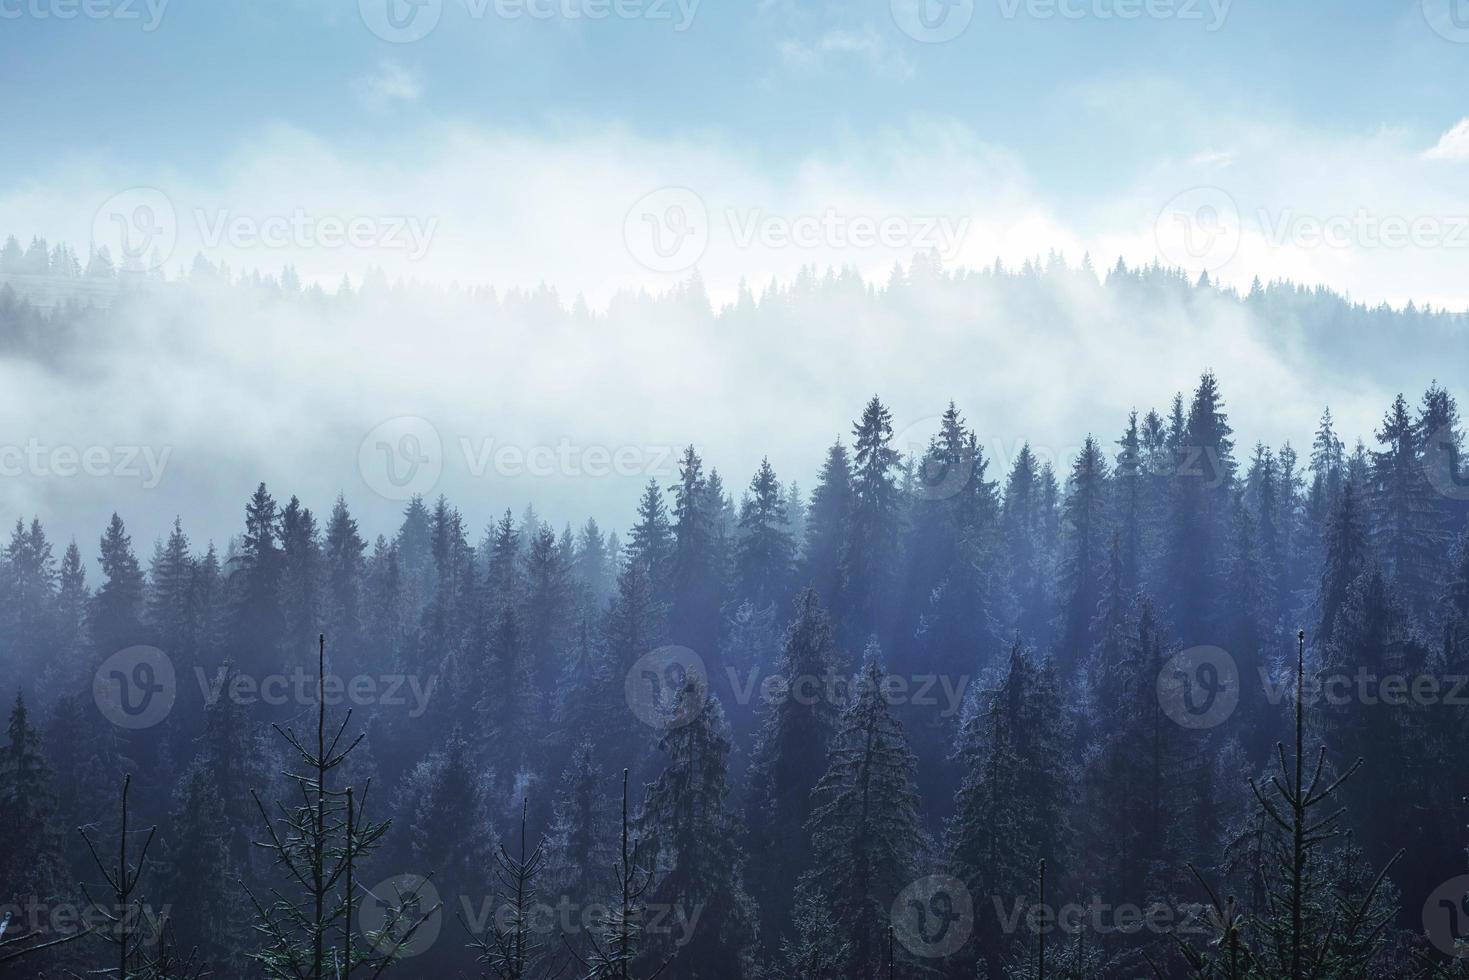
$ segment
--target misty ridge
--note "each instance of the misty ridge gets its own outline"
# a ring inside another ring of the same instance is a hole
[[[1207,367],[1236,393],[1238,422],[1269,443],[1301,442],[1326,404],[1347,431],[1368,436],[1386,400],[1431,378],[1462,385],[1464,314],[1424,307],[1369,306],[1327,290],[1280,281],[1237,288],[1159,265],[1100,269],[1053,254],[1012,268],[948,269],[924,253],[876,283],[852,270],[808,267],[794,281],[744,285],[727,301],[711,301],[697,273],[660,293],[620,292],[598,311],[545,285],[529,291],[391,281],[379,270],[334,284],[304,284],[289,266],[280,275],[233,271],[198,256],[187,271],[147,270],[136,260],[114,264],[104,246],[82,259],[71,246],[10,238],[0,251],[0,347],[13,367],[5,408],[24,438],[12,440],[3,503],[16,513],[41,515],[66,534],[88,539],[113,509],[124,508],[142,539],[162,538],[175,515],[188,511],[203,534],[223,540],[234,524],[232,501],[261,481],[289,480],[306,499],[353,498],[367,527],[387,531],[396,515],[361,471],[360,448],[396,418],[424,419],[436,447],[437,479],[416,489],[463,499],[477,521],[531,502],[557,524],[594,514],[610,526],[626,525],[635,493],[647,478],[673,479],[676,454],[691,441],[726,470],[751,471],[764,455],[805,487],[815,478],[814,451],[842,431],[833,423],[878,390],[894,408],[896,440],[905,454],[921,454],[950,397],[971,413],[988,455],[1008,466],[1024,445],[1058,470],[1070,464],[1085,434],[1135,408],[1160,407]],[[82,478],[44,481],[52,453],[94,456]]]

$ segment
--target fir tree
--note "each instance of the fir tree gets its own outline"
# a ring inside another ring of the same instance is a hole
[[[751,860],[748,879],[752,893],[758,899],[762,918],[761,936],[768,949],[775,949],[782,940],[790,940],[790,881],[809,869],[811,855],[810,836],[805,827],[811,813],[811,793],[826,770],[827,755],[840,715],[838,679],[832,626],[814,590],[807,589],[796,603],[797,616],[786,633],[774,696],[763,707],[755,747],[751,755],[750,791],[747,812]]]
[[[763,459],[760,468],[750,482],[748,495],[742,506],[739,521],[741,535],[737,549],[736,595],[761,607],[784,602],[789,586],[794,559],[794,553],[786,506],[779,483],[768,459]]]
[[[1066,555],[1061,571],[1063,591],[1066,597],[1062,652],[1067,663],[1080,663],[1092,647],[1090,627],[1100,597],[1105,543],[1109,537],[1106,526],[1106,508],[1108,471],[1099,444],[1088,436],[1070,474],[1065,510],[1066,535]]]
[[[573,901],[588,906],[610,897],[606,871],[613,863],[615,831],[610,796],[603,787],[603,778],[595,763],[597,753],[590,740],[579,743],[562,775],[553,810],[553,821],[547,844],[547,879],[551,891],[569,896]]]
[[[151,587],[148,594],[147,615],[149,623],[163,649],[173,657],[193,653],[192,591],[193,581],[193,564],[188,537],[183,531],[181,519],[176,518],[167,541],[154,555],[150,569]]]
[[[914,759],[902,730],[887,704],[882,688],[886,674],[876,658],[876,651],[871,649],[852,700],[833,739],[826,771],[813,792],[812,813],[807,825],[812,838],[811,870],[802,876],[799,902],[808,906],[797,914],[808,936],[814,919],[827,919],[838,934],[851,942],[840,964],[839,975],[857,980],[874,980],[885,944],[892,902],[913,877],[915,858],[923,845],[918,816],[919,800],[913,784]]]
[[[170,822],[171,834],[167,837],[161,891],[168,897],[172,910],[169,920],[179,941],[187,948],[196,948],[217,972],[232,971],[243,972],[246,968],[247,927],[237,889],[232,886],[240,871],[230,852],[230,824],[212,772],[201,766],[190,767],[177,788]]]
[[[663,493],[656,480],[650,480],[638,504],[638,519],[631,530],[627,547],[628,560],[642,565],[649,576],[660,602],[667,602],[673,540]]]
[[[1389,410],[1376,437],[1384,448],[1373,456],[1372,542],[1388,576],[1399,586],[1417,615],[1426,616],[1441,587],[1440,567],[1448,545],[1440,509],[1421,460],[1418,430],[1410,416],[1406,402],[1400,393]]]
[[[282,639],[281,582],[280,514],[276,503],[262,482],[247,503],[245,529],[239,552],[234,556],[230,579],[234,600],[232,614],[233,651],[240,663],[253,668],[273,664]]]
[[[874,395],[853,427],[854,449],[852,483],[853,501],[842,561],[841,622],[848,638],[860,643],[865,637],[885,627],[888,621],[892,579],[898,556],[899,490],[894,473],[900,462],[899,452],[891,447],[892,429],[891,412]]]
[[[691,648],[704,657],[712,657],[717,651],[717,634],[720,594],[718,589],[719,573],[714,545],[716,509],[722,501],[718,492],[712,492],[703,472],[703,463],[693,447],[688,446],[680,463],[680,480],[674,487],[673,553],[670,560],[671,596],[669,611],[669,634],[672,641]]]
[[[0,849],[0,881],[7,907],[29,908],[34,903],[51,903],[61,898],[63,874],[53,772],[41,749],[39,734],[30,723],[25,700],[17,694],[7,727],[8,743],[0,754],[0,819],[13,845]]]
[[[335,636],[345,649],[356,650],[362,638],[362,620],[366,545],[343,497],[339,494],[334,503],[326,529],[323,553],[324,573],[323,622],[329,635]]]
[[[817,595],[829,606],[838,601],[841,582],[841,564],[852,510],[853,496],[850,460],[847,448],[838,441],[828,451],[807,515],[802,556],[799,573],[802,583],[816,591]]]
[[[1017,642],[998,687],[980,693],[960,740],[959,759],[965,774],[955,802],[955,812],[945,831],[948,869],[975,894],[1013,900],[1025,896],[1035,863],[1046,857],[1064,866],[1072,835],[1067,820],[1072,778],[1067,766],[1067,735],[1057,677],[1050,662],[1039,662]],[[981,975],[1000,979],[1013,944],[990,918],[983,918],[966,962],[978,960]]]
[[[108,528],[101,540],[98,560],[102,568],[103,582],[95,594],[91,620],[94,646],[104,657],[143,640],[142,616],[144,601],[144,578],[122,520],[114,513]]]
[[[679,976],[691,979],[751,977],[757,930],[754,907],[743,886],[743,857],[738,844],[742,829],[728,806],[728,758],[730,750],[721,704],[699,683],[679,689],[671,712],[676,719],[690,716],[687,724],[676,724],[661,735],[658,748],[667,758],[662,772],[648,786],[638,823],[657,881],[649,893],[650,900],[687,914],[700,909],[699,925],[675,947],[673,938],[661,933],[649,941],[643,958],[651,963],[671,954]],[[697,698],[700,707],[689,712],[687,700]]]

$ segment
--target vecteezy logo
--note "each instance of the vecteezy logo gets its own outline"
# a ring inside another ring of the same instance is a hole
[[[177,244],[178,226],[176,211],[170,198],[163,191],[150,187],[135,187],[114,195],[100,206],[94,216],[92,231],[92,248],[106,247],[119,268],[125,271],[151,271],[161,268],[172,254]]]
[[[166,718],[174,705],[177,689],[174,667],[169,657],[157,648],[149,646],[133,646],[120,651],[107,658],[96,670],[93,680],[93,695],[99,711],[112,723],[124,729],[139,730],[154,726]]]
[[[1423,465],[1430,484],[1443,496],[1455,501],[1469,501],[1469,460],[1465,460],[1461,439],[1451,426],[1445,426],[1428,436],[1423,448]]]
[[[437,27],[443,11],[443,0],[359,0],[359,9],[363,22],[373,34],[390,43],[412,43],[423,39]]]
[[[378,953],[404,959],[428,951],[436,941],[442,928],[442,903],[439,893],[431,881],[419,875],[401,874],[386,879],[368,891],[362,899],[358,916],[359,929]]]
[[[425,419],[413,416],[404,416],[388,420],[374,428],[363,440],[359,448],[359,470],[370,489],[389,500],[404,501],[429,492],[438,482],[443,466],[443,444],[437,429]]]
[[[1159,702],[1165,714],[1181,726],[1192,729],[1214,728],[1229,718],[1239,704],[1240,686],[1237,666],[1232,656],[1221,648],[1210,646],[1196,646],[1183,651],[1170,658],[1159,673],[1156,684]]]
[[[660,273],[675,273],[684,271],[696,265],[704,255],[710,240],[710,222],[707,208],[700,195],[687,188],[673,187],[658,190],[643,197],[627,213],[624,224],[624,238],[626,246],[634,259],[649,270]]]
[[[1226,266],[1237,254],[1242,238],[1242,223],[1238,207],[1232,196],[1218,187],[1204,186],[1190,189],[1176,196],[1165,205],[1155,222],[1155,236],[1160,254],[1170,265],[1190,269],[1217,270]]]
[[[671,730],[687,726],[702,712],[709,685],[707,668],[698,654],[686,647],[671,645],[658,648],[640,657],[625,675],[624,692],[628,706],[639,720],[653,728]]]
[[[1469,0],[1422,0],[1422,11],[1427,22],[1434,31],[1446,39],[1456,43],[1469,43]]]
[[[942,958],[957,952],[969,940],[974,924],[972,895],[963,883],[955,878],[935,875],[921,879],[911,884],[900,893],[890,911],[895,936],[910,953],[922,958]]]
[[[1432,944],[1447,955],[1462,958],[1469,957],[1469,875],[1461,875],[1446,882],[1433,891],[1423,905],[1422,918],[1425,933]]]
[[[955,39],[967,29],[975,12],[975,0],[891,0],[891,9],[894,22],[908,36],[922,43],[942,43]]]

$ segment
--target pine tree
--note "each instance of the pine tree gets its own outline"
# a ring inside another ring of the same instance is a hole
[[[193,564],[188,537],[183,531],[181,518],[176,518],[166,543],[154,555],[150,569],[151,587],[148,592],[147,611],[148,622],[162,648],[172,656],[192,655],[193,649],[193,632],[191,595],[193,582]]]
[[[1008,570],[1010,592],[1018,606],[1017,625],[1023,635],[1043,643],[1048,637],[1052,611],[1044,571],[1044,534],[1040,476],[1037,460],[1026,443],[1017,454],[1005,484],[1001,520],[1004,567]]]
[[[1440,509],[1421,460],[1418,430],[1410,416],[1406,402],[1400,393],[1386,415],[1376,437],[1385,449],[1373,455],[1372,471],[1373,482],[1371,540],[1388,576],[1397,584],[1416,615],[1425,618],[1442,587],[1439,575],[1449,542]]]
[[[165,841],[162,893],[168,896],[172,910],[169,920],[179,941],[187,948],[197,948],[216,971],[245,971],[246,967],[247,927],[236,889],[232,887],[240,872],[230,853],[230,823],[211,771],[201,766],[192,766],[183,777],[177,789],[170,821],[171,832]]]
[[[1437,469],[1439,478],[1453,481],[1464,468],[1464,439],[1456,399],[1434,380],[1423,396],[1416,420],[1417,442],[1426,467],[1431,474]],[[1441,493],[1438,498],[1443,524],[1457,534],[1469,524],[1469,502]],[[1438,486],[1446,488],[1448,483],[1439,484],[1431,478]],[[1455,472],[1447,472],[1451,466]]]
[[[27,908],[33,903],[52,903],[61,898],[63,874],[53,772],[41,749],[39,734],[30,723],[25,700],[17,694],[7,727],[8,743],[0,753],[0,821],[13,845],[0,849],[0,880],[5,906]]]
[[[238,662],[252,669],[274,664],[282,640],[281,577],[283,561],[280,545],[280,514],[276,503],[262,482],[247,503],[245,529],[239,552],[233,557],[230,579],[233,602],[231,619],[232,651]]]
[[[564,648],[570,632],[571,594],[569,556],[563,555],[550,528],[542,527],[531,539],[524,563],[525,587],[524,639],[526,659],[536,694],[550,692],[563,671]]]
[[[513,858],[503,843],[494,854],[495,874],[498,881],[496,914],[491,931],[471,944],[478,952],[477,960],[484,968],[484,975],[495,980],[522,980],[543,975],[558,950],[547,950],[547,943],[536,935],[537,883],[546,868],[546,844],[543,838],[531,849],[527,842],[527,821],[528,801],[522,800],[518,852]]]
[[[841,584],[841,566],[853,503],[852,477],[849,454],[845,446],[839,440],[828,451],[807,515],[799,577],[802,583],[816,591],[817,595],[830,607],[838,601]]]
[[[663,493],[656,480],[650,480],[638,504],[638,519],[631,530],[627,547],[628,560],[642,565],[652,581],[659,601],[666,602],[669,594],[673,540],[666,507],[663,500]]]
[[[1151,603],[1143,598],[1128,613],[1120,634],[1105,632],[1093,670],[1099,716],[1094,723],[1098,744],[1089,755],[1083,776],[1083,810],[1088,816],[1083,839],[1083,880],[1108,882],[1109,892],[1144,906],[1152,900],[1167,900],[1184,862],[1193,854],[1195,842],[1188,839],[1187,825],[1178,815],[1186,810],[1194,790],[1186,779],[1193,760],[1184,730],[1164,712],[1158,693],[1158,679],[1169,657],[1157,614]]]
[[[1247,680],[1242,686],[1239,709],[1250,759],[1261,759],[1268,749],[1269,722],[1264,703],[1255,695],[1262,686],[1248,682],[1260,677],[1268,666],[1263,659],[1264,633],[1275,619],[1268,614],[1267,577],[1257,541],[1258,535],[1254,516],[1242,499],[1236,501],[1226,578],[1221,637],[1224,647],[1235,661],[1238,676]]]
[[[1217,381],[1212,373],[1205,373],[1196,389],[1180,438],[1174,449],[1176,466],[1168,542],[1168,606],[1179,637],[1185,643],[1205,642],[1218,620],[1219,583],[1223,575],[1231,512],[1235,465],[1231,435]]]
[[[853,501],[842,560],[841,625],[849,639],[859,644],[872,633],[884,631],[891,617],[891,585],[898,558],[899,490],[894,473],[901,461],[898,451],[891,447],[892,414],[875,395],[854,426]]]
[[[254,880],[257,863],[254,844],[254,810],[252,792],[269,777],[265,749],[250,723],[246,707],[228,693],[236,673],[233,664],[226,664],[212,681],[219,681],[222,694],[206,704],[203,713],[203,724],[189,768],[209,772],[214,790],[221,799],[225,823],[221,829],[233,868],[248,880]]]
[[[1334,512],[1346,475],[1344,445],[1335,433],[1332,415],[1329,406],[1323,412],[1312,446],[1310,469],[1314,477],[1319,483],[1324,494],[1325,513]]]
[[[495,841],[490,836],[490,789],[487,776],[472,760],[468,745],[459,730],[451,731],[444,747],[434,750],[409,773],[400,787],[396,822],[405,828],[409,866],[433,870],[437,890],[454,902],[456,896],[478,896],[488,894]]]
[[[603,623],[601,663],[585,678],[589,687],[586,710],[587,730],[595,731],[609,761],[625,763],[626,768],[638,769],[643,752],[645,730],[627,706],[625,682],[640,658],[662,646],[665,638],[666,608],[656,599],[647,569],[641,562],[629,560],[618,579],[618,593],[611,601]]]
[[[595,519],[589,518],[578,533],[573,567],[576,578],[582,587],[593,610],[600,610],[610,595],[614,582],[613,578],[615,555],[609,548],[600,528]]]
[[[1259,941],[1258,958],[1260,975],[1298,980],[1311,976],[1381,976],[1373,967],[1378,937],[1393,911],[1382,903],[1384,879],[1392,862],[1355,894],[1335,894],[1323,858],[1324,846],[1340,837],[1343,809],[1335,809],[1334,795],[1362,764],[1360,759],[1335,778],[1328,774],[1326,746],[1321,745],[1313,762],[1306,758],[1304,692],[1305,635],[1300,632],[1294,675],[1294,752],[1288,757],[1285,745],[1279,744],[1279,773],[1264,790],[1252,779],[1249,784],[1263,814],[1279,833],[1271,835],[1266,865],[1266,906],[1256,912]]]
[[[611,799],[603,786],[603,778],[595,763],[597,751],[588,739],[577,746],[562,776],[553,811],[553,821],[547,844],[547,880],[550,891],[568,896],[574,902],[587,907],[610,898],[606,869],[612,866],[616,830],[610,805]]]
[[[382,927],[359,939],[355,935],[362,883],[358,878],[361,866],[380,845],[389,826],[366,820],[366,798],[358,798],[352,786],[337,790],[333,785],[335,775],[362,741],[360,737],[343,743],[351,713],[333,730],[328,727],[325,699],[325,636],[318,646],[315,739],[299,737],[292,729],[279,729],[301,771],[288,775],[295,788],[292,803],[277,802],[273,815],[255,793],[251,793],[267,839],[258,845],[270,856],[287,884],[287,891],[273,890],[274,899],[266,903],[251,890],[249,894],[264,947],[253,955],[265,975],[276,980],[319,980],[381,975],[440,907],[421,909],[419,899],[421,888],[404,895],[377,898],[387,904]]]
[[[1072,776],[1066,763],[1068,740],[1058,680],[1051,662],[1040,662],[1016,642],[999,685],[980,694],[960,739],[959,759],[965,774],[955,802],[955,812],[946,829],[947,868],[976,895],[1025,896],[1035,863],[1046,858],[1064,868],[1072,836],[1067,822]],[[964,961],[978,961],[981,976],[1003,978],[1003,964],[1015,951],[992,918],[985,917]]]
[[[519,603],[523,587],[520,553],[520,533],[508,508],[488,534],[486,550],[488,557],[485,580],[485,596],[482,600],[482,614],[488,615],[488,622],[495,623],[503,609]]]
[[[761,935],[767,949],[774,950],[783,939],[790,939],[790,881],[809,869],[811,856],[810,837],[805,827],[811,813],[811,792],[825,772],[827,755],[840,715],[837,660],[831,624],[814,590],[807,589],[796,602],[797,616],[786,632],[774,697],[764,704],[750,766],[750,794],[747,808],[751,861],[747,878],[761,910]]]
[[[1128,427],[1117,444],[1120,448],[1115,468],[1113,484],[1116,500],[1114,507],[1119,531],[1120,565],[1123,591],[1134,592],[1140,587],[1144,543],[1143,535],[1146,501],[1146,460],[1137,411],[1133,410],[1129,415]]]
[[[102,568],[103,581],[95,595],[91,619],[94,646],[104,657],[145,639],[141,622],[144,603],[144,578],[122,520],[114,513],[100,544],[99,562]]]
[[[1358,504],[1357,487],[1348,482],[1343,487],[1328,528],[1325,543],[1325,559],[1318,602],[1321,618],[1317,635],[1320,642],[1329,642],[1334,634],[1337,615],[1345,602],[1351,585],[1367,566],[1367,551],[1366,536]]]
[[[850,941],[849,951],[840,959],[839,975],[857,980],[874,980],[884,947],[891,906],[901,890],[912,880],[915,860],[923,845],[918,816],[919,800],[913,784],[914,759],[901,727],[888,706],[882,688],[886,674],[876,658],[876,649],[868,649],[868,659],[832,743],[826,771],[813,792],[812,814],[806,825],[812,837],[811,869],[801,879],[799,903],[808,907],[797,915],[809,934],[813,918],[827,920],[838,935]]]
[[[715,510],[721,502],[718,492],[712,492],[703,472],[703,463],[693,446],[688,446],[680,463],[680,480],[673,488],[673,548],[670,564],[671,584],[669,614],[669,634],[672,642],[689,647],[704,657],[712,658],[717,652],[718,613],[720,600],[719,575],[715,546]]]
[[[650,940],[643,958],[649,965],[671,954],[679,977],[739,979],[753,975],[753,950],[757,935],[755,909],[742,884],[744,858],[738,843],[743,829],[728,807],[728,759],[730,747],[721,703],[699,683],[679,689],[671,712],[675,718],[690,717],[687,724],[673,725],[660,736],[658,749],[667,757],[662,771],[647,788],[638,823],[647,854],[658,880],[648,894],[652,901],[674,910],[701,909],[699,925],[682,945],[674,946],[672,937],[661,934]],[[698,699],[699,708],[688,711],[690,698]]]
[[[613,870],[614,897],[612,907],[604,920],[600,936],[593,934],[588,937],[591,948],[586,958],[579,958],[587,970],[583,980],[650,980],[663,974],[671,962],[671,957],[667,957],[649,967],[646,973],[633,967],[643,954],[645,946],[646,896],[657,880],[655,872],[647,863],[640,840],[632,836],[629,814],[628,771],[623,769],[622,779],[620,852]]]
[[[1065,596],[1064,627],[1061,649],[1065,662],[1074,664],[1083,661],[1093,645],[1090,628],[1100,596],[1105,558],[1104,549],[1109,538],[1106,513],[1108,472],[1100,445],[1089,435],[1074,465],[1068,483],[1068,493],[1065,504],[1066,556],[1061,570],[1062,588]]]
[[[366,545],[343,497],[338,494],[327,525],[323,552],[324,572],[323,622],[328,633],[345,649],[356,651],[361,640]]]
[[[56,587],[56,569],[51,546],[39,521],[33,519],[29,526],[18,518],[10,542],[0,557],[0,594],[4,599],[4,610],[0,614],[0,621],[6,628],[22,677],[36,677],[45,662],[52,642],[52,604]]]
[[[750,482],[748,495],[742,506],[739,521],[741,535],[737,549],[736,597],[750,600],[760,608],[783,603],[789,590],[794,560],[794,548],[789,528],[786,503],[778,481],[768,459],[763,459],[760,468]]]

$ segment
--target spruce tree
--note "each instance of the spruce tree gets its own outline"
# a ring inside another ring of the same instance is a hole
[[[94,597],[91,621],[94,646],[103,657],[145,640],[141,620],[144,604],[144,578],[122,520],[114,513],[100,543],[99,556],[103,580]]]
[[[1042,492],[1038,463],[1029,445],[1025,443],[1018,452],[1005,483],[1001,516],[1001,532],[1003,543],[1003,566],[1007,573],[1010,593],[1017,607],[1017,625],[1022,635],[1039,643],[1049,639],[1049,622],[1053,613],[1045,570]]]
[[[548,836],[546,880],[550,891],[564,895],[584,907],[604,901],[610,896],[610,883],[607,879],[607,869],[613,865],[616,828],[609,795],[596,761],[598,753],[590,739],[577,745],[567,767],[562,774],[554,805],[552,826]]]
[[[1421,459],[1419,432],[1400,393],[1387,413],[1376,435],[1384,450],[1373,455],[1372,470],[1373,479],[1371,540],[1388,576],[1397,584],[1415,614],[1423,619],[1430,613],[1433,600],[1441,591],[1440,573],[1449,542],[1443,515]]]
[[[852,508],[853,496],[850,458],[846,448],[839,440],[828,451],[807,514],[799,573],[801,584],[812,588],[828,607],[837,602],[842,581],[841,566]]]
[[[736,597],[749,600],[760,608],[784,602],[789,589],[794,559],[794,548],[789,528],[786,504],[778,481],[768,459],[763,459],[760,468],[752,479],[739,518],[740,539],[737,547]]]
[[[335,501],[327,525],[323,550],[324,575],[323,620],[326,630],[345,650],[357,651],[362,638],[366,544],[359,532],[357,521],[352,517],[344,498],[339,494]]]
[[[650,901],[686,916],[700,909],[699,925],[685,936],[670,935],[678,920],[674,919],[663,932],[649,934],[643,959],[648,965],[670,955],[679,977],[737,979],[754,975],[753,949],[758,935],[755,909],[743,884],[744,856],[738,844],[744,830],[728,806],[728,760],[730,748],[721,704],[699,683],[679,689],[671,711],[675,718],[689,717],[688,724],[676,724],[663,733],[657,745],[666,758],[663,770],[647,787],[639,819],[640,834],[658,879],[648,894]],[[688,699],[697,699],[700,706],[689,712]]]
[[[1100,445],[1089,435],[1074,465],[1068,481],[1068,493],[1064,509],[1066,530],[1065,556],[1061,570],[1061,587],[1065,596],[1063,636],[1060,650],[1066,664],[1082,663],[1092,647],[1090,628],[1101,593],[1106,544],[1110,537],[1107,527],[1108,472]]]
[[[892,446],[892,412],[874,395],[853,427],[854,448],[852,481],[853,501],[842,560],[841,625],[854,645],[886,627],[891,615],[891,585],[899,554],[899,490],[894,474],[901,461],[899,454]]]
[[[0,848],[0,886],[4,891],[4,905],[28,908],[35,903],[50,904],[62,898],[64,874],[55,795],[55,776],[41,748],[39,733],[31,724],[25,700],[18,693],[7,724],[7,743],[0,755],[0,825],[6,827],[13,846]]]
[[[891,904],[914,877],[916,857],[924,845],[918,818],[919,799],[913,784],[915,760],[882,690],[886,673],[878,661],[875,649],[869,649],[867,662],[857,682],[855,694],[832,741],[827,768],[813,792],[812,814],[806,825],[812,837],[811,869],[802,876],[798,892],[798,926],[807,937],[827,924],[849,944],[840,957],[837,974],[855,980],[875,980],[886,944]]]
[[[1037,861],[1049,859],[1053,867],[1065,868],[1072,839],[1068,819],[1073,777],[1067,764],[1068,738],[1057,676],[1050,661],[1040,662],[1017,642],[996,688],[980,692],[961,737],[958,760],[965,773],[955,801],[955,812],[946,829],[945,852],[950,873],[965,883],[973,895],[1017,898],[1026,895]],[[978,932],[962,958],[966,964],[976,964],[980,976],[1004,978],[1004,965],[1015,952],[1013,938],[1005,936],[991,916],[978,920]]]
[[[351,711],[336,726],[329,727],[324,693],[326,670],[324,635],[318,645],[315,732],[302,736],[290,728],[278,728],[298,769],[287,776],[294,788],[290,802],[277,802],[270,811],[257,793],[251,793],[266,837],[257,845],[267,854],[286,883],[265,898],[248,889],[263,947],[253,953],[264,975],[275,980],[319,980],[381,975],[440,907],[420,908],[421,887],[405,895],[377,897],[386,903],[382,927],[359,938],[356,934],[358,909],[362,904],[361,868],[385,837],[389,825],[367,820],[365,792],[359,795],[353,787],[337,788],[337,773],[361,742],[361,736],[345,742]]]
[[[183,531],[181,519],[176,517],[167,541],[154,555],[150,569],[150,584],[147,603],[147,619],[157,641],[170,656],[190,656],[193,652],[193,631],[191,595],[193,583],[193,564],[188,537]]]
[[[51,546],[39,521],[33,519],[28,526],[18,517],[9,543],[0,557],[0,594],[4,600],[4,609],[0,613],[0,623],[4,623],[21,677],[36,678],[45,662],[52,642],[52,605],[56,587],[56,568]]]
[[[214,772],[196,764],[183,776],[177,788],[169,824],[170,832],[164,839],[160,893],[167,896],[172,908],[169,920],[176,937],[185,948],[197,949],[216,972],[243,973],[247,967],[246,950],[249,941],[244,907],[235,885],[240,871],[231,853],[230,822],[216,785]]]
[[[839,688],[832,626],[814,590],[807,589],[796,602],[797,615],[786,633],[773,697],[761,707],[760,726],[750,764],[750,788],[747,815],[751,859],[747,879],[761,911],[761,937],[768,951],[777,949],[781,940],[790,940],[791,880],[809,869],[811,858],[810,835],[805,826],[811,814],[811,793],[826,770],[828,751],[840,716],[843,685]]]
[[[637,509],[638,519],[630,531],[627,549],[628,560],[642,565],[654,586],[655,594],[660,602],[668,601],[671,570],[670,565],[673,549],[673,539],[662,491],[656,480],[650,480],[641,497]]]
[[[669,567],[671,575],[669,617],[669,635],[672,642],[689,647],[703,657],[713,659],[717,653],[718,612],[721,598],[715,545],[716,533],[716,509],[722,502],[717,492],[712,492],[703,471],[703,463],[693,446],[688,446],[680,462],[679,481],[673,488],[673,544]]]
[[[252,670],[274,666],[283,637],[281,594],[282,554],[280,544],[280,516],[277,504],[262,482],[247,503],[245,529],[238,553],[234,555],[229,577],[233,599],[231,619],[231,652],[240,664]]]

